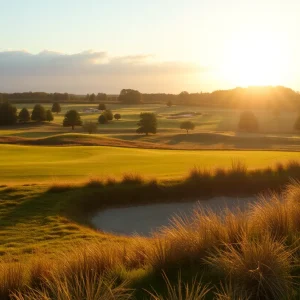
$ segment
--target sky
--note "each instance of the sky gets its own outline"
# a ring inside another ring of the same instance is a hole
[[[253,85],[284,85],[300,91],[300,20],[298,15],[300,10],[300,0],[294,0],[134,0],[0,0],[0,92],[44,91],[49,92],[92,93],[102,92],[117,93],[123,88],[131,88],[150,93],[160,92],[171,93],[178,93],[184,90],[191,92],[201,92]]]

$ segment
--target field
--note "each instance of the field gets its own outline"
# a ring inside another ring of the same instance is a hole
[[[0,298],[17,300],[34,299],[70,299],[55,295],[57,286],[71,295],[85,291],[90,287],[99,286],[99,278],[103,278],[108,285],[113,277],[112,290],[119,286],[135,290],[136,299],[175,299],[150,297],[149,291],[166,292],[162,271],[178,289],[182,286],[177,280],[178,272],[182,274],[182,280],[189,283],[197,275],[202,277],[203,285],[208,284],[211,289],[207,299],[253,299],[259,294],[261,299],[284,299],[282,294],[288,294],[291,300],[299,296],[294,284],[299,283],[294,275],[299,273],[299,185],[295,182],[283,196],[286,201],[282,203],[274,196],[268,195],[264,204],[253,207],[251,213],[234,216],[228,213],[224,219],[211,214],[203,216],[203,212],[195,213],[194,221],[181,220],[168,229],[152,238],[118,236],[95,230],[90,223],[91,214],[103,208],[171,201],[184,201],[188,198],[230,194],[235,196],[256,194],[271,189],[279,191],[294,179],[300,179],[300,135],[292,129],[297,112],[282,112],[279,118],[274,118],[269,111],[254,111],[260,122],[260,132],[255,134],[237,132],[240,111],[193,107],[153,105],[127,106],[111,104],[107,107],[122,115],[122,119],[105,125],[99,125],[96,133],[89,135],[78,126],[74,131],[62,126],[63,115],[68,110],[74,108],[81,112],[82,119],[96,121],[100,113],[84,114],[86,107],[96,107],[96,103],[90,105],[65,105],[52,123],[16,125],[0,128]],[[140,111],[154,111],[158,118],[158,131],[156,135],[143,136],[135,134]],[[195,130],[187,134],[179,129],[180,122],[187,119],[192,120],[197,126]],[[11,290],[20,290],[29,297],[12,297]],[[177,113],[199,113],[189,117],[179,118]],[[43,298],[37,291],[50,294],[54,297]],[[75,284],[83,288],[79,291],[69,290]],[[227,297],[213,298],[219,292]],[[80,295],[76,299],[95,299]],[[245,290],[249,294],[254,293],[250,298],[244,295]],[[27,108],[32,109],[32,104],[25,104]],[[111,299],[104,296],[98,299]],[[204,219],[199,223],[201,214]],[[256,268],[260,273],[256,277]]]
[[[108,177],[119,178],[125,173],[131,173],[138,174],[151,178],[156,178],[162,180],[172,180],[181,178],[189,172],[194,166],[209,170],[217,168],[229,168],[233,160],[239,160],[243,162],[251,169],[259,169],[271,166],[275,166],[277,162],[285,163],[292,160],[299,160],[299,153],[295,152],[265,151],[239,151],[175,150],[137,149],[130,148],[108,147],[98,147],[94,146],[86,147],[81,146],[65,147],[54,147],[34,146],[2,145],[0,161],[1,167],[0,181],[2,184],[17,183],[59,182],[63,181],[67,182],[82,181],[95,177],[105,178]]]

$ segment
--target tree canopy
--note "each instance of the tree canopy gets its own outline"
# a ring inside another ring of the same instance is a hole
[[[81,126],[82,124],[81,118],[79,114],[76,110],[69,110],[65,115],[63,122],[63,126],[66,127],[72,127],[72,130],[74,130],[75,126]]]
[[[104,124],[108,123],[108,121],[105,114],[101,114],[98,119],[99,124]]]
[[[245,111],[241,113],[241,114],[238,126],[239,129],[243,131],[250,132],[254,132],[258,131],[259,127],[259,124],[257,118],[253,112],[251,111]]]
[[[16,107],[7,102],[2,102],[4,103],[0,103],[0,125],[14,125],[17,121],[17,111]]]
[[[111,110],[108,109],[103,112],[103,114],[107,117],[105,118],[109,121],[113,120],[113,114]]]
[[[107,101],[107,98],[108,100],[107,94],[103,93],[98,93],[96,97],[97,101],[103,101],[103,102]]]
[[[31,120],[38,122],[41,122],[46,120],[46,112],[45,108],[41,105],[40,104],[36,104],[33,109],[31,116]]]
[[[121,119],[121,114],[117,113],[115,114],[114,115],[114,119],[118,120]]]
[[[52,114],[51,110],[47,110],[46,113],[46,120],[49,122],[54,120],[53,114]]]
[[[29,120],[30,122],[30,114],[27,108],[22,108],[20,112],[19,113],[18,118],[19,122],[24,123],[28,122]]]
[[[156,134],[157,130],[157,119],[155,114],[153,113],[146,112],[140,114],[140,121],[136,124],[139,126],[137,130],[135,131],[140,134],[146,133],[144,134],[148,135],[150,133]]]
[[[138,104],[142,102],[142,95],[139,91],[130,89],[122,89],[120,93],[119,98],[118,98],[121,103],[126,104]]]
[[[61,112],[61,107],[59,103],[58,102],[54,102],[52,106],[52,107],[51,111],[55,113],[57,113]]]
[[[105,109],[106,111],[106,107],[105,103],[99,103],[98,110],[104,111]]]
[[[182,129],[186,130],[186,131],[188,135],[189,130],[193,130],[195,128],[195,124],[193,122],[189,121],[183,121],[180,125],[180,129]]]

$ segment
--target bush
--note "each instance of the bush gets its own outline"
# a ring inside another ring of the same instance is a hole
[[[46,120],[49,122],[54,120],[54,118],[52,112],[49,110],[47,110],[46,113]]]
[[[5,103],[0,103],[0,125],[14,125],[17,121],[17,111],[16,107],[7,102],[3,102]]]
[[[46,113],[45,109],[42,105],[38,104],[36,104],[33,109],[31,116],[31,120],[38,122],[41,122],[46,120]]]
[[[92,121],[86,121],[85,123],[84,121],[83,128],[84,131],[89,133],[89,134],[93,133],[97,131],[97,123]]]
[[[151,133],[155,134],[157,130],[157,119],[155,114],[153,113],[141,113],[140,116],[140,121],[136,124],[140,127],[135,131],[140,134],[146,133],[144,134],[148,135],[150,133]]]
[[[77,126],[81,126],[82,124],[81,118],[79,114],[76,110],[69,110],[65,115],[65,117],[63,121],[63,125],[64,127],[68,127],[71,126],[73,131],[76,125]]]
[[[26,109],[28,108],[22,108],[22,110],[20,111],[18,116],[19,122],[24,123],[28,122],[30,119],[30,114],[28,110]]]
[[[185,121],[180,124],[180,129],[185,129],[188,135],[189,130],[193,130],[195,128],[195,124],[193,122],[189,121]]]
[[[114,119],[118,120],[121,119],[121,115],[119,113],[115,113],[117,114],[114,114]]]
[[[105,114],[101,114],[98,119],[99,124],[107,124],[108,122],[108,121]]]
[[[248,132],[254,132],[258,131],[259,127],[259,124],[257,118],[252,111],[246,111],[241,114],[238,126],[239,129]]]

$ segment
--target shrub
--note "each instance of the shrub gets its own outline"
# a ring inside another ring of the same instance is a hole
[[[189,130],[193,130],[195,128],[195,124],[193,122],[189,121],[185,121],[180,124],[180,129],[185,129],[188,135]]]
[[[28,108],[22,108],[22,110],[20,111],[18,116],[19,122],[24,123],[28,122],[30,119],[30,114],[28,110],[26,109]]]
[[[114,114],[114,119],[118,120],[121,119],[121,115],[119,113],[115,113],[117,114]]]
[[[238,127],[240,130],[250,132],[254,132],[258,131],[259,127],[259,124],[257,118],[252,111],[246,111],[241,114],[239,122]]]
[[[103,114],[104,114],[107,120],[109,121],[113,120],[113,114],[111,110],[107,109],[108,110],[105,110]]]
[[[58,114],[60,111],[61,113],[61,107],[59,103],[58,102],[54,102],[56,103],[53,103],[51,111]]]
[[[97,127],[98,127],[97,123],[92,121],[85,121],[83,125],[83,129],[84,131],[89,133],[89,134],[93,133],[97,131]]]
[[[107,124],[108,122],[108,121],[105,114],[101,114],[98,119],[99,124]]]

